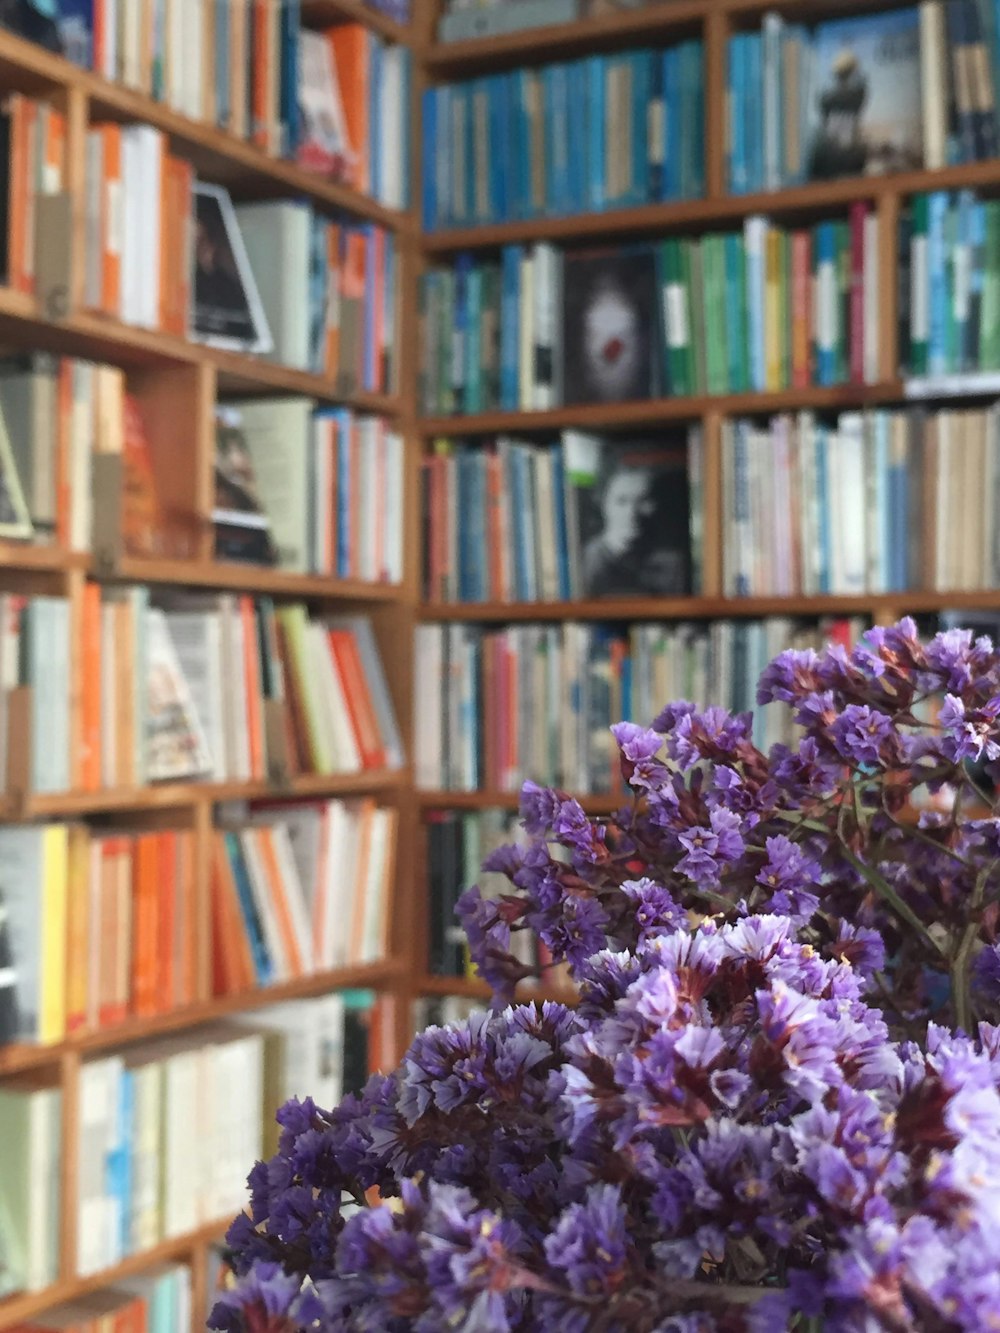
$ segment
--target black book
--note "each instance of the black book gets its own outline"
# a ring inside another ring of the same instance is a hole
[[[350,1004],[345,1008],[344,1023],[343,1067],[343,1094],[360,1094],[368,1081],[369,1073],[370,1026],[370,1009],[356,1007]]]
[[[5,1044],[17,1039],[21,1031],[17,995],[17,971],[7,914],[6,905],[0,895],[0,1044]]]
[[[658,393],[657,369],[661,360],[658,345],[657,284],[655,254],[649,245],[621,249],[567,253],[563,260],[562,345],[561,381],[565,403],[614,402],[650,399]]]

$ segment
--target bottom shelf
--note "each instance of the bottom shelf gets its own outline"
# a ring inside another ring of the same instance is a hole
[[[88,1276],[63,1279],[41,1291],[17,1294],[0,1301],[0,1329],[29,1321],[47,1309],[72,1301],[162,1264],[180,1261],[191,1257],[204,1246],[222,1238],[236,1213],[205,1225],[192,1232],[165,1240],[153,1248],[130,1255],[112,1268]]]

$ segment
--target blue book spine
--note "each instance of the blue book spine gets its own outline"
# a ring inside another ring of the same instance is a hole
[[[664,53],[651,52],[649,68],[649,101],[647,123],[652,132],[648,132],[646,172],[646,192],[649,202],[658,201],[664,198],[665,150],[665,137],[666,123],[664,83]]]
[[[301,24],[301,0],[283,0],[281,11],[281,63],[280,108],[283,149],[286,155],[294,155],[300,136],[299,113],[299,90],[300,86],[299,47]]]
[[[555,168],[559,198],[558,208],[561,214],[566,215],[574,212],[570,159],[570,144],[573,136],[570,119],[570,79],[569,66],[564,63],[554,66],[554,93],[557,130],[554,148]]]
[[[744,392],[747,388],[741,368],[742,364],[741,346],[745,345],[746,333],[744,326],[741,290],[745,279],[741,240],[738,233],[727,233],[724,239],[726,326],[727,340],[727,392]]]
[[[501,407],[506,410],[517,410],[519,401],[519,360],[520,272],[523,250],[521,246],[507,246],[502,252],[501,297],[501,358],[500,389]]]
[[[928,233],[927,242],[929,297],[928,371],[931,376],[946,374],[949,369],[947,356],[948,340],[948,309],[949,301],[946,244],[946,232],[950,201],[947,192],[935,191],[928,196]]]
[[[569,600],[572,596],[568,543],[567,517],[565,507],[565,475],[563,454],[561,446],[554,446],[551,451],[553,463],[552,470],[552,486],[553,516],[559,585],[559,595],[562,600]]]
[[[453,349],[451,367],[451,387],[455,403],[460,404],[464,401],[468,374],[468,360],[469,298],[468,281],[473,265],[473,258],[470,252],[462,252],[456,257],[454,269],[453,336]]]
[[[685,97],[683,108],[681,131],[686,148],[683,197],[701,197],[704,193],[705,132],[704,101],[704,57],[703,44],[699,41],[690,41],[681,47],[681,60],[684,71],[684,83]]]
[[[675,200],[679,194],[680,168],[680,110],[678,98],[677,47],[670,47],[659,54],[661,99],[660,118],[662,142],[662,162],[660,172],[660,201]]]
[[[108,1194],[115,1204],[118,1233],[116,1239],[116,1253],[123,1257],[131,1252],[132,1224],[132,1158],[131,1149],[134,1119],[134,1073],[126,1068],[120,1074],[118,1086],[117,1140],[106,1161],[106,1175]]]
[[[475,121],[476,94],[479,85],[478,81],[465,85],[464,90],[465,113],[464,122],[464,143],[462,147],[465,164],[465,202],[464,206],[466,219],[471,222],[477,218],[476,200],[477,188],[476,159]]]
[[[60,47],[63,55],[74,63],[89,70],[93,63],[94,0],[61,0],[61,4],[46,7],[53,11],[58,30]],[[34,8],[43,9],[37,3]]]
[[[489,599],[488,533],[488,509],[489,505],[488,482],[488,465],[486,453],[482,448],[478,448],[471,454],[472,462],[473,505],[472,509],[473,523],[471,542],[474,549],[473,573],[474,601],[485,601]]]
[[[514,72],[516,138],[515,145],[516,183],[519,220],[526,220],[533,216],[531,181],[531,144],[528,85],[530,72],[524,68]]]
[[[426,89],[422,97],[423,177],[422,202],[422,223],[424,231],[429,232],[434,230],[438,225],[436,181],[437,181],[437,116],[439,96],[439,89]]]
[[[816,431],[816,474],[820,563],[818,584],[820,593],[828,594],[831,590],[832,538],[829,506],[830,494],[828,485],[829,447],[826,426],[818,425]]]
[[[480,328],[483,282],[483,268],[476,265],[470,268],[466,282],[467,307],[466,334],[464,410],[471,413],[482,411],[482,364]]]
[[[744,112],[746,85],[746,34],[738,33],[731,38],[728,44],[728,77],[730,118],[728,155],[730,189],[733,194],[745,194],[748,190],[746,153],[745,148],[746,130]]]
[[[352,414],[348,408],[335,409],[332,414],[336,422],[335,441],[335,463],[337,478],[337,540],[336,561],[337,577],[348,578],[350,571],[350,553],[352,545],[352,515],[355,510],[355,499],[351,491],[351,462]]]
[[[746,60],[746,85],[743,109],[746,122],[748,159],[748,189],[751,193],[764,190],[763,140],[764,136],[762,38],[759,33],[752,33],[747,35]]]
[[[557,65],[547,65],[540,72],[543,115],[544,175],[545,213],[557,216],[563,214],[562,183],[559,165],[565,149],[556,143],[558,114],[557,103]]]
[[[765,269],[763,249],[763,236],[758,236],[761,243],[751,246],[745,245],[749,354],[751,389],[762,392],[766,386],[764,319],[765,293]]]
[[[452,134],[452,102],[453,90],[450,85],[444,84],[437,87],[436,127],[434,155],[430,162],[436,169],[436,198],[437,226],[448,227],[456,224],[456,210],[453,192],[454,180]]]
[[[831,221],[818,224],[815,234],[815,259],[818,278],[819,301],[827,300],[838,301],[836,272],[837,260],[837,241],[835,225]],[[829,342],[825,337],[816,341],[816,377],[818,385],[831,385],[837,381],[837,348],[835,342]]]
[[[601,212],[607,205],[605,182],[606,178],[605,127],[605,59],[600,56],[591,56],[586,59],[587,109],[587,175],[588,207],[590,211]]]
[[[509,169],[507,132],[504,91],[507,82],[504,76],[492,76],[486,80],[486,88],[489,147],[488,163],[489,169],[488,206],[489,220],[494,223],[506,219],[505,184]]]
[[[569,135],[568,154],[569,194],[569,210],[575,214],[587,211],[589,206],[587,194],[587,146],[585,128],[587,122],[586,101],[586,69],[583,61],[574,61],[567,67],[567,112],[568,124],[574,128]]]
[[[631,71],[632,102],[631,109],[632,137],[632,160],[631,187],[627,196],[627,203],[631,206],[641,205],[652,198],[648,191],[649,171],[649,111],[652,61],[653,53],[648,50],[633,52],[628,59]]]

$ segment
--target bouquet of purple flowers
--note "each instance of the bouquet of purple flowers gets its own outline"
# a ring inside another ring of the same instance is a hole
[[[763,752],[752,743],[750,718],[675,702],[647,728],[624,722],[613,728],[631,800],[611,818],[591,819],[571,797],[527,784],[520,807],[528,844],[496,852],[486,868],[506,872],[512,891],[496,899],[470,888],[459,907],[475,961],[496,992],[493,1011],[417,1036],[399,1069],[330,1111],[307,1101],[284,1106],[279,1154],[250,1173],[251,1208],[228,1233],[238,1280],[212,1313],[216,1329],[276,1333],[293,1328],[398,1333],[705,1333],[974,1332],[1000,1328],[1000,822],[993,812],[992,777],[1000,772],[1000,651],[957,630],[923,643],[907,620],[869,633],[853,651],[785,652],[762,675],[758,700],[794,709],[800,743]],[[579,1003],[511,1004],[526,968],[510,953],[511,932],[530,930],[573,972]]]

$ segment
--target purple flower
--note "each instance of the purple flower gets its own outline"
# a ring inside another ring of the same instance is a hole
[[[616,1292],[627,1278],[626,1249],[626,1216],[619,1189],[610,1185],[593,1185],[583,1203],[570,1205],[563,1213],[545,1242],[545,1256],[552,1269],[561,1274],[572,1292],[589,1297],[608,1296]]]
[[[847,760],[855,764],[874,767],[892,762],[896,751],[894,723],[890,717],[865,705],[851,705],[845,707],[832,726],[830,733],[839,753]]]

